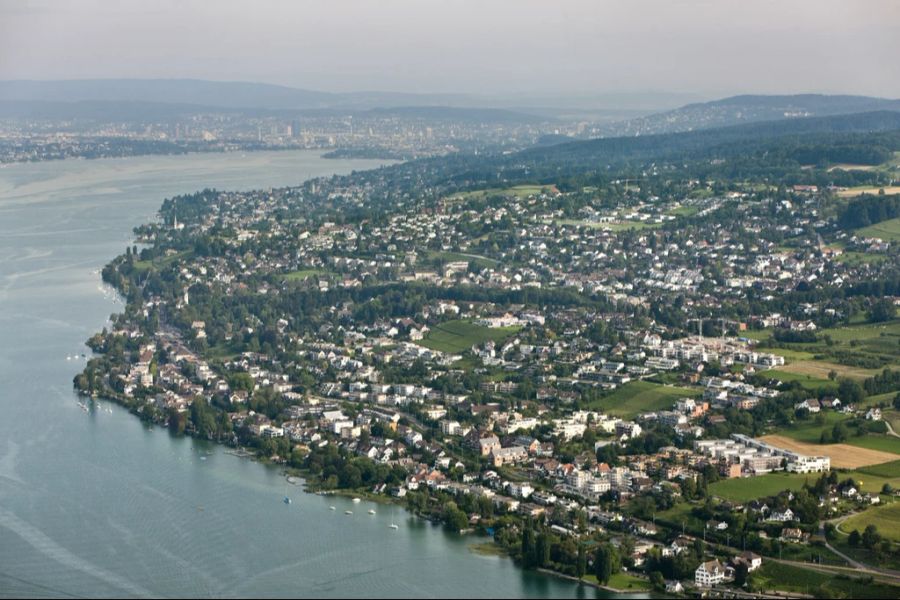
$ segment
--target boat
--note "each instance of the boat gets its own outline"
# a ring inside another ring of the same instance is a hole
[[[399,528],[397,524],[391,523],[389,527],[394,530],[396,530]]]
[[[367,514],[374,515],[376,514],[376,511],[372,509],[369,509]]]
[[[353,513],[353,512],[349,510],[345,510],[344,513],[346,515],[352,515]]]
[[[394,511],[392,506],[391,515],[391,523],[389,527],[393,530],[397,530],[399,528],[397,524],[395,523],[394,522]]]
[[[292,502],[292,501],[288,496],[284,497],[283,502],[286,504],[291,504]]]
[[[336,507],[335,506],[331,506],[330,505],[329,510],[334,511],[336,510]]]
[[[358,498],[353,498],[352,501],[354,503],[360,503],[361,501],[361,499],[357,497]]]

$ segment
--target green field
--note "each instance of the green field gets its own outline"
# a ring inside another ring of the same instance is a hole
[[[285,281],[303,281],[310,277],[318,275],[324,275],[328,273],[320,269],[304,269],[287,273],[282,276]]]
[[[771,369],[764,372],[767,377],[771,377],[784,383],[799,382],[802,387],[812,390],[817,390],[822,387],[831,386],[835,386],[835,383],[827,379],[820,378],[805,374],[798,373],[794,373],[777,369]]]
[[[544,191],[555,191],[555,186],[551,184],[549,185],[520,185],[507,188],[493,188],[482,190],[469,191],[451,195],[450,198],[461,198],[465,199],[474,198],[482,198],[494,196],[512,196],[524,198],[542,193]]]
[[[900,438],[884,434],[869,433],[862,436],[856,436],[850,435],[847,439],[845,443],[862,448],[887,452],[900,455]]]
[[[804,421],[799,421],[790,427],[785,427],[777,429],[777,433],[802,442],[819,444],[823,432],[829,435],[836,423],[850,419],[850,417],[846,415],[832,411],[824,411]],[[818,423],[821,419],[822,423]]]
[[[883,240],[895,242],[900,241],[900,218],[895,218],[855,231],[858,236],[880,238]]]
[[[806,388],[814,390],[830,382],[826,378],[829,371],[833,369],[841,376],[848,376],[859,380],[867,378],[884,368],[900,368],[900,319],[882,323],[865,323],[866,314],[856,314],[849,325],[822,329],[816,332],[819,339],[813,343],[790,343],[781,348],[776,347],[764,349],[783,356],[792,363],[786,368],[774,369],[766,372],[786,382],[797,381]],[[768,340],[772,337],[772,329],[741,332],[744,337],[761,341]],[[831,339],[831,346],[826,341],[826,337]]]
[[[664,385],[643,381],[632,381],[618,388],[609,395],[592,402],[590,406],[592,410],[598,410],[611,415],[629,419],[641,413],[662,410],[671,408],[678,399],[686,397],[695,397],[701,394],[703,390]]]
[[[888,220],[856,230],[856,234],[865,237],[876,237],[888,242],[900,242],[900,217]]]
[[[482,268],[489,268],[496,267],[499,263],[499,261],[486,257],[478,255],[439,251],[427,251],[427,257],[430,261],[437,262],[454,262],[463,261],[473,263]]]
[[[900,460],[896,461],[863,467],[856,469],[860,476],[869,475],[874,475],[883,478],[900,478]]]
[[[900,596],[900,587],[877,582],[869,582],[867,578],[854,578],[847,576],[833,575],[796,566],[764,560],[763,566],[751,576],[756,587],[767,590],[775,589],[814,596],[820,588],[840,595],[828,597],[846,597],[853,598],[892,599]]]
[[[894,502],[881,506],[870,508],[849,518],[840,525],[840,531],[848,533],[855,529],[861,532],[870,524],[874,524],[883,536],[895,542],[900,542],[900,502]]]
[[[475,324],[469,321],[457,320],[447,322],[434,326],[419,344],[431,349],[449,353],[458,354],[470,349],[473,345],[492,340],[499,343],[518,331],[521,327],[490,328]]]
[[[755,499],[777,495],[780,491],[789,490],[795,491],[801,489],[806,482],[813,484],[819,476],[818,474],[773,473],[754,477],[721,480],[709,485],[710,494],[735,502],[744,502]]]

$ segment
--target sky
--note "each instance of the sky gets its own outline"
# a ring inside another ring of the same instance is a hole
[[[191,78],[230,81],[256,81],[324,91],[384,91],[554,95],[660,91],[716,97],[738,93],[848,93],[900,98],[900,0],[616,0],[207,0],[203,1],[145,0],[0,0],[0,79]]]

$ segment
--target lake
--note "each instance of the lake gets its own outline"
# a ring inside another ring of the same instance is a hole
[[[125,596],[536,597],[612,597],[598,590],[519,569],[509,559],[474,554],[468,546],[485,540],[449,534],[398,509],[306,494],[275,469],[230,454],[227,449],[152,428],[109,402],[88,413],[80,408],[71,382],[90,352],[82,343],[105,325],[109,316],[123,307],[116,295],[100,281],[99,269],[132,242],[132,227],[152,220],[164,198],[205,188],[250,189],[295,185],[310,177],[377,167],[379,160],[325,160],[314,150],[239,154],[202,154],[16,164],[0,167],[0,596],[117,597]],[[396,532],[387,527],[393,519],[401,526]]]

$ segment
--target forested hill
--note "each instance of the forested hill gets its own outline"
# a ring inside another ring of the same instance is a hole
[[[612,135],[641,135],[678,132],[713,128],[754,122],[784,120],[801,120],[807,118],[886,110],[900,111],[900,100],[848,95],[801,94],[797,95],[740,95],[709,102],[689,104],[677,109],[624,121],[610,126],[609,130]]]
[[[484,156],[456,155],[413,161],[367,173],[357,173],[346,177],[375,182],[389,196],[416,188],[420,194],[429,189],[432,193],[490,187],[520,182],[559,183],[563,180],[594,177],[644,169],[651,165],[689,162],[714,166],[718,169],[731,169],[727,176],[764,176],[777,179],[779,174],[798,171],[801,165],[845,163],[878,164],[889,159],[892,151],[900,150],[900,112],[879,111],[849,115],[758,123],[691,132],[645,136],[593,139],[532,148],[513,154]]]

